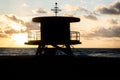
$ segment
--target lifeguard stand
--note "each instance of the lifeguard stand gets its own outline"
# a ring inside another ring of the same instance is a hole
[[[80,20],[80,19],[75,17],[71,17],[57,16],[58,11],[60,11],[60,9],[58,9],[57,4],[58,3],[55,3],[56,7],[55,5],[55,9],[51,9],[55,12],[55,16],[41,17],[36,17],[32,19],[34,21],[32,22],[37,22],[41,24],[40,29],[40,33],[41,35],[40,40],[29,40],[26,44],[34,45],[38,45],[38,49],[37,50],[36,55],[44,54],[48,55],[52,53],[56,53],[56,50],[60,50],[60,51],[64,52],[69,55],[73,55],[71,50],[70,45],[75,44],[79,44],[81,43],[79,37],[80,37],[80,33],[75,31],[70,31],[70,23],[75,22],[79,22]],[[47,48],[46,45],[51,45],[54,47],[52,48]],[[64,48],[59,46],[59,45],[63,45],[65,46]],[[38,34],[37,36],[39,36]]]

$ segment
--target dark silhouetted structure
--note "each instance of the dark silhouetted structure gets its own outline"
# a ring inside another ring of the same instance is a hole
[[[39,45],[38,49],[37,50],[36,55],[43,54],[43,53],[48,55],[52,53],[54,53],[52,54],[56,53],[56,50],[59,50],[68,54],[69,55],[73,55],[70,47],[71,44],[79,44],[81,43],[79,39],[80,35],[79,32],[73,31],[71,33],[70,28],[70,23],[73,22],[79,22],[80,20],[80,19],[75,17],[71,17],[57,16],[58,10],[57,11],[58,6],[57,8],[57,4],[56,2],[56,6],[54,10],[55,10],[55,14],[56,16],[41,17],[37,17],[33,18],[33,22],[36,22],[41,23],[41,28],[40,26],[41,34],[41,40],[31,40],[26,43],[27,44],[34,44]],[[46,45],[51,45],[54,47],[52,48],[47,48]],[[63,45],[65,46],[64,48],[59,46],[59,45]]]

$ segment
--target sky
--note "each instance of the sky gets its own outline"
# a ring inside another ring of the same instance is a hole
[[[36,46],[24,45],[24,41],[25,42],[28,40],[27,35],[30,30],[39,30],[40,25],[37,23],[32,22],[32,18],[36,17],[49,16],[54,16],[54,12],[50,11],[55,7],[55,3],[57,2],[59,7],[62,11],[61,11],[57,14],[60,16],[69,16],[76,17],[80,18],[80,22],[70,24],[71,28],[71,31],[79,31],[80,33],[80,40],[82,43],[83,44],[75,45],[75,47],[84,48],[120,48],[120,0],[0,0],[0,47],[34,47]]]

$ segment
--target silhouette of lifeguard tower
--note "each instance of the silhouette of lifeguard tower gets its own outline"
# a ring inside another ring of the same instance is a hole
[[[51,55],[49,54],[52,54],[50,53],[55,54],[57,50],[61,51],[67,54],[68,55],[73,55],[72,52],[71,47],[70,49],[70,45],[76,44],[80,44],[81,43],[80,40],[80,33],[75,31],[70,31],[70,23],[75,22],[79,22],[80,20],[80,19],[75,17],[71,17],[57,16],[57,14],[60,10],[61,11],[57,6],[57,3],[55,3],[55,5],[54,9],[50,9],[55,12],[55,16],[41,17],[36,17],[32,19],[34,21],[32,22],[37,22],[41,24],[40,28],[40,32],[35,31],[32,33],[36,33],[35,35],[31,34],[28,34],[28,36],[34,35],[31,37],[34,37],[39,36],[40,38],[40,40],[34,39],[35,40],[30,40],[26,43],[24,44],[37,45],[38,45],[38,50],[37,48],[36,54],[37,56],[41,54]],[[54,47],[52,48],[45,47],[48,45],[52,45]],[[65,46],[63,47],[59,46],[61,45]]]

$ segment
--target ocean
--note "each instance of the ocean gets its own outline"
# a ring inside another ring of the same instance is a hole
[[[100,57],[120,57],[120,48],[72,48],[72,49],[74,56],[77,56],[75,57],[80,56],[85,56]],[[29,55],[35,55],[37,48],[0,48],[0,56],[14,56]],[[65,53],[59,52],[60,53],[56,53],[56,55],[65,55]]]

